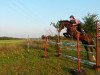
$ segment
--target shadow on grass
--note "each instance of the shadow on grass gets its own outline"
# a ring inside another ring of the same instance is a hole
[[[79,73],[77,69],[70,68],[66,68],[68,72],[72,75],[87,75],[85,70],[81,69]]]

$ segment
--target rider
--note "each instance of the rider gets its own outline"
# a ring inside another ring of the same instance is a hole
[[[81,26],[82,25],[80,21],[80,20],[75,19],[75,18],[72,14],[70,17],[70,21],[71,21],[73,26],[76,26],[76,29],[80,32],[81,32],[82,35],[84,32],[84,31]],[[66,33],[63,33],[63,34],[65,37],[70,36],[70,35],[68,28]]]
[[[81,21],[76,19],[75,18],[72,14],[70,17],[70,21],[74,24],[72,25],[77,27],[75,28],[80,32],[81,32],[82,35],[84,33],[84,29],[83,31],[81,24],[82,25]]]

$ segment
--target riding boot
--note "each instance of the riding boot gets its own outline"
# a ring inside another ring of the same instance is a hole
[[[82,33],[80,33],[81,35],[85,33],[85,32],[82,28],[80,32]]]

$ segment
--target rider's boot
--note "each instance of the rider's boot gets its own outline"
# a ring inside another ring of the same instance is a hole
[[[80,33],[81,35],[85,33],[85,32],[82,28],[80,32],[82,33]]]

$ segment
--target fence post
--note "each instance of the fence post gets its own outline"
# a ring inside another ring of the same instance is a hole
[[[44,45],[43,43],[44,52],[44,56],[42,57],[46,58],[47,56],[46,48],[46,44],[47,38],[45,34],[43,38],[45,39],[43,39]]]
[[[98,22],[96,20],[96,66],[98,66]]]
[[[98,71],[100,71],[100,67],[98,63],[98,39],[99,33],[98,32],[99,30],[98,25],[98,21],[96,21],[96,65],[94,65],[94,69]]]
[[[80,47],[79,40],[80,34],[78,32],[77,37],[77,51],[78,63],[78,73],[80,73]]]
[[[57,34],[58,32],[57,39],[57,48],[58,56],[62,55],[61,54],[60,43],[60,35],[59,28],[57,28]]]

